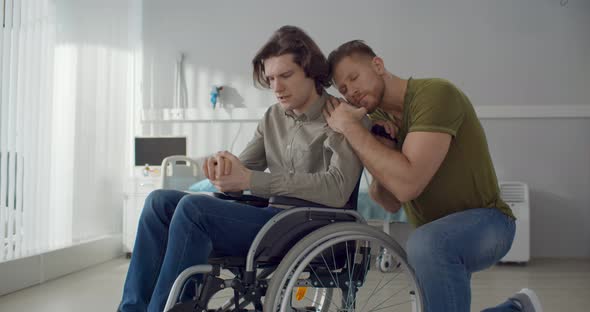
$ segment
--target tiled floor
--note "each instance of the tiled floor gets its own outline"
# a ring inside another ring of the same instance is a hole
[[[539,296],[546,312],[577,312],[590,311],[590,260],[533,260],[526,266],[501,265],[473,275],[472,286],[473,299],[472,311],[479,311],[483,308],[502,302],[505,298],[523,287],[533,288]],[[117,259],[74,274],[14,293],[0,297],[0,311],[6,312],[17,311],[72,312],[85,311],[89,312],[100,311],[115,311],[120,298],[122,287],[129,261],[125,259]]]

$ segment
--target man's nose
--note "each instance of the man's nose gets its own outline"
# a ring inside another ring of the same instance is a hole
[[[360,93],[358,89],[356,89],[351,91],[352,94],[351,98],[352,96],[352,98],[355,102],[359,100]]]
[[[284,90],[284,85],[281,81],[277,80],[275,80],[273,85],[273,89],[275,92],[279,92]]]

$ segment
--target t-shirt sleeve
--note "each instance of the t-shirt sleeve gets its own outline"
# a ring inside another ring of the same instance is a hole
[[[408,132],[438,132],[447,133],[455,137],[463,122],[465,112],[464,97],[459,90],[450,83],[445,81],[438,81],[426,86],[416,94],[414,99],[410,105],[410,122]]]

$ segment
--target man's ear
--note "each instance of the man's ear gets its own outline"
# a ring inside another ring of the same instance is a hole
[[[374,69],[377,74],[381,75],[385,73],[384,63],[383,59],[377,56],[375,56],[372,60],[372,62],[371,62]]]

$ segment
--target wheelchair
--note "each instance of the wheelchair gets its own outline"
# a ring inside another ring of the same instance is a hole
[[[207,265],[195,265],[184,270],[177,278],[170,292],[164,311],[169,312],[255,311],[268,312],[336,311],[340,312],[359,311],[424,311],[423,297],[412,269],[407,263],[405,251],[393,238],[382,231],[369,225],[356,210],[358,183],[344,208],[334,208],[291,197],[277,196],[268,199],[249,195],[230,195],[222,193],[212,193],[211,195],[224,200],[231,200],[261,207],[272,206],[289,207],[276,215],[263,226],[252,243],[247,254],[242,257],[220,257],[211,254]],[[195,276],[199,276],[192,299],[180,302],[179,298],[188,283],[195,282]]]

